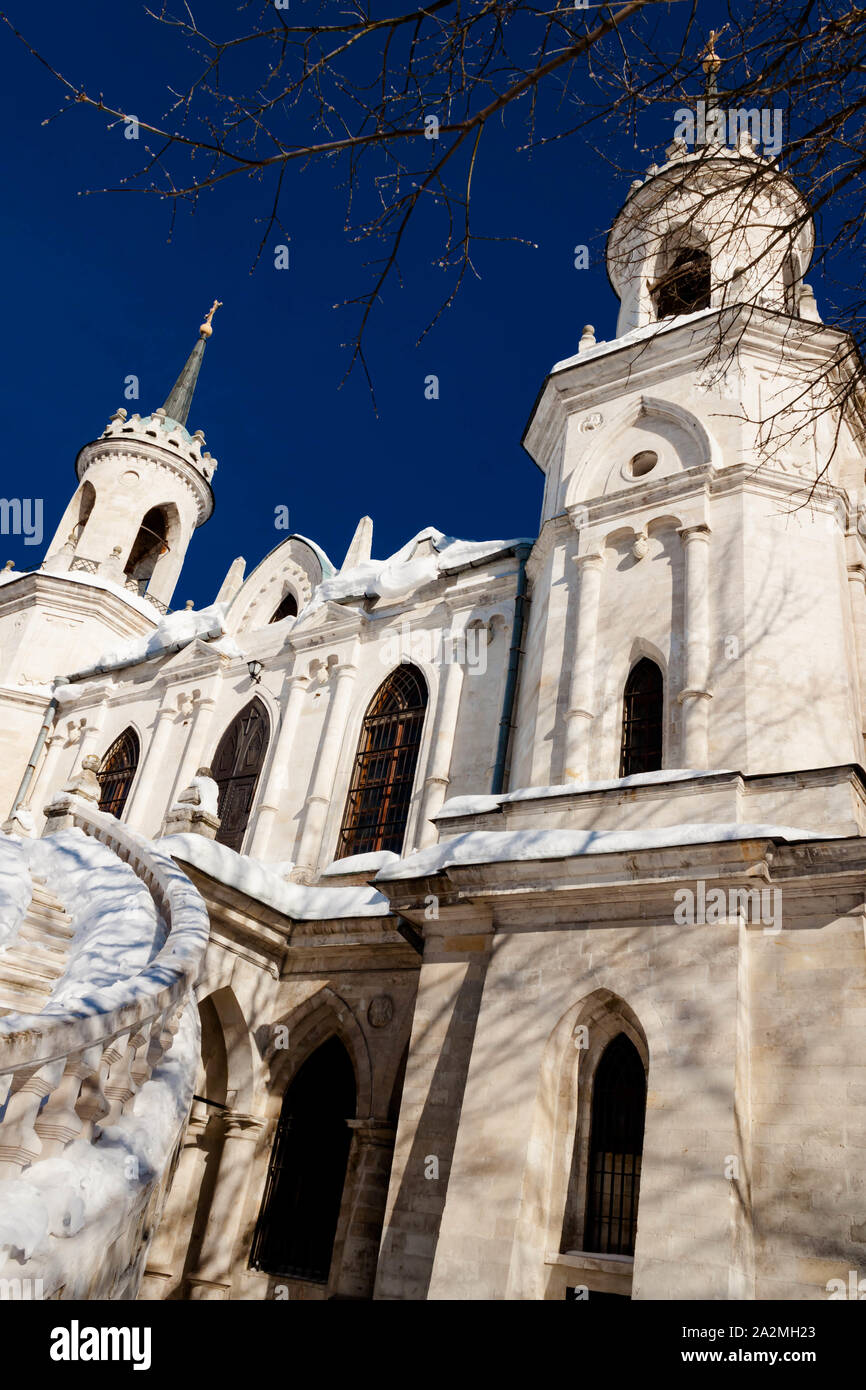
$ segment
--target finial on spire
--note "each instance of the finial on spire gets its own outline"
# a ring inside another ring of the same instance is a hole
[[[209,338],[213,334],[212,319],[214,314],[219,307],[223,307],[223,302],[215,299],[203,322],[198,329],[201,337]]]
[[[721,67],[722,61],[715,52],[715,42],[724,33],[728,26],[726,24],[721,30],[710,30],[709,39],[704,53],[702,65],[705,76],[705,88],[704,97],[708,108],[718,95],[716,80]]]
[[[702,66],[705,73],[709,74],[711,71],[717,73],[721,65],[721,61],[715,51],[715,44],[717,33],[721,34],[724,30],[719,31],[711,30],[708,42],[706,47]]]
[[[212,319],[217,309],[222,306],[222,302],[215,299],[199,329],[199,337],[183,369],[162,409],[165,417],[181,425],[186,426],[206,343],[213,332]]]

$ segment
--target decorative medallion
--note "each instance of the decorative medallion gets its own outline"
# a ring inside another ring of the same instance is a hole
[[[581,422],[579,427],[582,432],[590,432],[598,428],[605,422],[602,414],[597,411],[586,416]]]
[[[372,1027],[379,1028],[387,1026],[392,1020],[394,1013],[394,1006],[392,998],[384,993],[372,999],[367,1011],[367,1018]]]

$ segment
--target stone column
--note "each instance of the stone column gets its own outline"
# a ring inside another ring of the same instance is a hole
[[[192,1301],[227,1299],[231,1294],[232,1279],[235,1269],[246,1265],[247,1253],[237,1248],[246,1206],[246,1198],[255,1163],[257,1143],[267,1121],[261,1117],[228,1111],[223,1114],[224,1138],[213,1195],[201,1243],[196,1270],[187,1277],[188,1298]]]
[[[465,903],[456,909],[442,905],[439,920],[424,922],[424,954],[421,966],[376,1278],[376,1299],[426,1301],[448,1195],[452,1161],[475,1036],[475,1031],[493,939],[492,910]]]
[[[563,780],[586,781],[588,776],[591,727],[595,712],[593,707],[596,675],[596,650],[599,602],[604,558],[599,552],[573,557],[579,576],[577,623],[569,697],[569,707],[566,716]]]
[[[46,741],[46,751],[38,772],[33,792],[28,799],[31,804],[35,802],[44,806],[60,788],[55,786],[56,772],[60,754],[66,743],[66,738],[55,722],[54,730]]]
[[[685,613],[683,644],[685,655],[685,687],[677,697],[682,709],[683,732],[682,737],[683,767],[699,769],[708,768],[709,752],[709,655],[710,610],[709,605],[709,547],[710,529],[705,523],[679,529],[684,551]]]
[[[860,563],[848,564],[847,571],[854,638],[854,645],[857,667],[857,695],[856,702],[861,738],[866,736],[866,716],[864,712],[866,708],[866,568]]]
[[[348,1216],[345,1231],[338,1231],[334,1252],[338,1268],[332,1292],[343,1298],[372,1299],[395,1140],[396,1125],[393,1120],[372,1118],[347,1120],[353,1134],[344,1189],[347,1199]]]
[[[416,842],[421,849],[438,841],[438,831],[432,820],[445,800],[450,778],[450,766],[464,677],[464,664],[459,659],[452,639],[448,659],[440,662],[440,682],[422,808],[416,835]],[[465,641],[465,627],[458,632],[459,641]]]
[[[249,852],[252,857],[262,860],[266,858],[271,843],[275,819],[284,793],[288,785],[294,742],[304,698],[309,686],[308,674],[297,673],[287,677],[285,682],[282,718],[280,728],[273,751],[266,783],[264,787]]]
[[[100,756],[107,750],[102,749],[101,753],[97,753],[97,745],[104,721],[107,707],[107,695],[104,695],[96,707],[83,712],[87,722],[79,741],[77,753],[70,776],[74,777],[80,773],[84,758],[92,754]]]
[[[207,1155],[201,1141],[208,1124],[207,1106],[195,1100],[175,1172],[149,1252],[139,1298],[145,1300],[162,1300],[176,1289],[182,1274],[195,1216]]]
[[[209,763],[212,752],[209,743],[216,705],[212,682],[204,691],[197,689],[193,691],[193,714],[185,747],[167,805],[171,805],[176,800],[178,793],[188,786],[197,772],[199,767]]]
[[[150,834],[161,822],[164,808],[166,783],[161,776],[162,769],[170,764],[167,753],[177,711],[176,705],[169,703],[171,692],[166,690],[156,716],[155,725],[134,782],[125,811],[125,820],[134,828]]]
[[[327,713],[318,758],[304,812],[304,821],[295,874],[296,881],[309,883],[315,875],[321,850],[323,834],[341,750],[343,745],[357,670],[356,662],[346,661],[337,668],[334,680],[334,691]]]

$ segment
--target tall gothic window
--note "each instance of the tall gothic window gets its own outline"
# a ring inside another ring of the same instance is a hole
[[[421,673],[412,665],[403,664],[394,669],[377,691],[366,713],[356,756],[354,771],[340,834],[338,857],[382,850],[402,852],[427,700],[427,689]]]
[[[695,312],[709,307],[711,294],[711,265],[709,253],[699,248],[689,247],[681,250],[675,257],[669,269],[655,287],[654,292],[658,319]]]
[[[620,777],[661,769],[662,765],[664,694],[662,672],[656,664],[644,657],[632,668],[626,683],[624,693]]]
[[[633,1255],[634,1251],[646,1103],[646,1079],[643,1064],[635,1047],[623,1032],[608,1044],[597,1066],[593,1090],[588,1179],[588,1194],[584,1246],[587,1252]]]
[[[216,840],[240,853],[269,739],[269,721],[264,705],[255,697],[235,718],[226,730],[219,743],[211,767],[213,777],[219,788],[218,811],[221,821]]]
[[[140,748],[138,737],[132,728],[127,728],[116,739],[103,758],[97,774],[100,790],[98,810],[110,813],[120,818],[138,765]]]
[[[351,1136],[347,1121],[356,1115],[356,1092],[353,1068],[345,1049],[337,1037],[331,1037],[306,1060],[286,1091],[274,1141],[260,1216],[253,1239],[250,1266],[268,1273],[324,1283],[328,1280],[346,1173]]]

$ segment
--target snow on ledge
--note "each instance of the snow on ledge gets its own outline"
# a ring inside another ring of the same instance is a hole
[[[383,850],[350,856],[335,861],[322,872],[321,877],[324,878],[363,873],[374,874],[387,865],[399,860],[400,856],[393,851]]]
[[[306,886],[287,882],[268,867],[223,845],[196,834],[180,834],[161,839],[157,844],[162,851],[197,868],[219,882],[236,889],[292,919],[300,921],[385,916],[391,911],[387,898],[369,886],[339,887]]]
[[[799,828],[759,823],[699,823],[629,831],[527,830],[504,832],[472,831],[418,852],[379,872],[376,882],[431,876],[448,867],[504,862],[561,859],[605,853],[623,853],[746,839],[818,840],[838,837]]]
[[[628,332],[613,340],[597,342],[594,346],[555,363],[551,369],[551,375],[591,359],[605,356],[624,347],[652,338],[668,330],[709,318],[718,313],[718,308],[710,308],[678,315],[662,320],[656,320]]]
[[[571,781],[547,786],[519,788],[512,792],[500,794],[467,795],[446,800],[434,820],[439,820],[494,811],[503,804],[559,796],[617,790],[703,778],[736,775],[730,769],[664,769],[620,778],[588,782]]]

